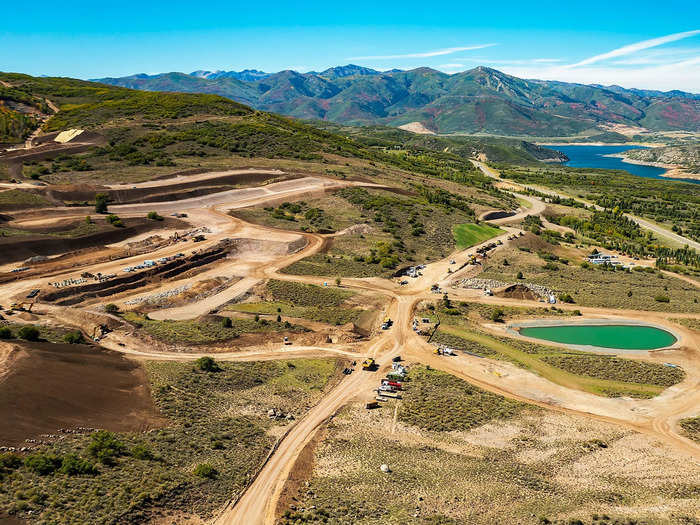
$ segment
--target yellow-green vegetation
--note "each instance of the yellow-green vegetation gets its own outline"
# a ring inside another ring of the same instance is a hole
[[[648,398],[659,394],[667,387],[679,382],[686,376],[682,369],[610,356],[570,351],[520,340],[484,334],[470,324],[463,316],[444,315],[444,308],[439,329],[430,342],[448,345],[455,348],[481,356],[506,360],[532,371],[545,378],[569,388],[573,388],[608,397],[628,396],[642,398]]]
[[[271,300],[263,302],[248,302],[229,305],[226,309],[240,312],[300,318],[336,325],[340,325],[352,322],[357,322],[366,310],[343,304],[356,294],[352,291],[339,289],[334,287],[325,287],[288,281],[271,280],[266,283],[263,293]]]
[[[356,209],[362,222],[368,223],[371,227],[369,232],[348,234],[334,238],[330,250],[324,254],[316,254],[295,263],[285,269],[286,273],[301,275],[339,275],[351,277],[388,276],[393,274],[399,266],[407,266],[447,256],[456,247],[452,229],[454,224],[474,221],[474,214],[469,199],[442,189],[417,186],[414,195],[408,196],[380,189],[346,188],[336,193]]]
[[[685,377],[685,372],[680,368],[670,367],[646,362],[620,358],[612,356],[598,355],[548,355],[541,358],[546,362],[556,367],[578,375],[582,375],[595,378],[622,381],[629,381],[632,377],[635,383],[669,387],[682,381]]]
[[[691,439],[696,442],[700,443],[700,416],[696,417],[686,418],[680,421],[680,425],[684,433]]]
[[[283,229],[320,232],[333,232],[368,221],[358,209],[343,198],[334,194],[329,194],[322,198],[291,202],[285,202],[275,207],[253,207],[236,210],[234,215],[250,222]]]
[[[339,306],[347,299],[355,294],[353,291],[341,289],[334,287],[324,287],[290,281],[275,280],[271,280],[266,283],[266,290],[271,296],[273,300],[280,301],[299,306],[313,306],[322,307]]]
[[[469,430],[445,432],[428,431],[394,422],[395,407],[405,400],[384,402],[380,409],[368,411],[358,403],[348,407],[330,422],[324,440],[316,447],[313,473],[291,506],[284,510],[281,523],[384,525],[403,523],[458,525],[524,524],[647,524],[693,523],[697,508],[698,473],[696,465],[645,436],[591,419],[527,408],[503,421],[497,419]],[[480,417],[479,408],[469,400],[472,395],[457,388],[449,404],[472,406],[476,417]],[[378,466],[386,463],[392,472],[382,472]]]
[[[59,327],[21,323],[13,323],[9,321],[0,322],[0,339],[17,339],[22,337],[20,335],[22,328],[32,326],[38,330],[38,334],[37,341],[55,343],[59,343],[63,342],[66,335],[71,332],[68,329]]]
[[[4,209],[9,209],[32,208],[50,206],[51,202],[40,195],[37,194],[30,191],[19,189],[12,189],[0,192],[0,207]]]
[[[616,270],[602,265],[581,265],[582,259],[574,260],[556,255],[559,248],[529,234],[508,247],[498,251],[484,262],[484,270],[478,277],[513,282],[518,281],[542,285],[561,294],[569,294],[575,303],[582,306],[658,311],[700,313],[700,304],[696,286],[674,277],[665,275],[652,269],[635,271]],[[668,302],[658,301],[656,297],[668,297]],[[516,279],[519,271],[523,273],[523,280]]]
[[[672,321],[688,328],[695,330],[700,331],[700,319],[694,318],[673,318]]]
[[[264,460],[274,442],[275,427],[288,424],[286,419],[269,419],[266,412],[272,407],[298,418],[321,397],[339,371],[340,362],[330,359],[234,363],[218,363],[214,372],[202,371],[191,363],[147,362],[146,367],[155,404],[167,420],[165,428],[144,433],[99,433],[91,435],[67,435],[52,445],[39,447],[31,456],[31,462],[14,461],[7,456],[0,456],[0,507],[27,519],[41,523],[79,524],[148,522],[165,508],[172,511],[184,510],[206,520],[227,501],[241,493]]]
[[[452,228],[457,247],[460,249],[465,249],[485,241],[500,234],[503,230],[484,224],[465,223],[456,225]]]
[[[409,383],[399,407],[398,418],[404,423],[417,426],[425,430],[442,431],[468,430],[477,427],[495,419],[507,419],[515,415],[527,405],[509,400],[499,395],[488,392],[474,386],[447,373],[431,369],[421,367],[412,369],[408,377]]]
[[[151,319],[133,312],[126,312],[123,317],[132,324],[154,338],[173,344],[204,344],[225,341],[237,338],[243,333],[276,332],[284,330],[293,331],[305,331],[303,327],[294,326],[286,322],[278,322],[265,319],[230,319],[230,326],[226,318],[214,315],[192,320],[168,320],[160,321]]]
[[[583,197],[611,211],[616,210],[642,216],[667,225],[696,240],[700,239],[700,224],[696,210],[700,202],[700,189],[697,184],[665,181],[635,176],[623,171],[617,171],[612,174],[610,170],[558,167],[550,166],[544,167],[502,166],[501,176],[525,184],[532,184],[562,190],[568,194]],[[599,233],[606,233],[602,228]],[[617,239],[624,242],[624,238]]]

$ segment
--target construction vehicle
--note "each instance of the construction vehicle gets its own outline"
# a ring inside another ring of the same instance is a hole
[[[31,312],[34,303],[25,303],[22,302],[18,303],[12,303],[10,307],[10,310],[24,311]]]
[[[290,345],[292,344],[290,340],[289,341],[289,337],[285,336],[283,340],[285,346],[286,345]]]
[[[362,363],[362,369],[365,370],[369,371],[373,370],[376,365],[375,362],[376,361],[372,358],[366,358]]]
[[[452,356],[456,355],[454,349],[447,347],[437,347],[434,351],[433,353],[437,355],[445,355]]]
[[[382,331],[383,330],[387,330],[393,323],[391,319],[390,318],[386,318],[383,322],[381,326]]]
[[[370,400],[365,403],[365,408],[369,410],[370,409],[380,408],[378,407],[380,406],[379,403],[375,400]]]
[[[382,379],[381,383],[382,385],[386,385],[394,388],[394,390],[402,390],[402,383],[397,381],[390,380],[385,378],[386,379]]]

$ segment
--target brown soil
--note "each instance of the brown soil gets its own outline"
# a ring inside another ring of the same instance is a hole
[[[90,427],[119,431],[143,431],[161,424],[152,401],[145,371],[140,365],[115,352],[94,346],[42,343],[25,343],[16,345],[17,351],[11,369],[0,384],[0,445],[17,446],[27,439],[54,432],[62,428]]]
[[[325,426],[318,431],[301,452],[294,463],[277,502],[276,517],[280,517],[283,511],[287,509],[292,505],[297,504],[300,495],[305,486],[307,481],[311,479],[313,472],[315,453],[317,446],[323,439],[325,435]]]
[[[535,301],[540,298],[531,290],[527,287],[521,284],[515,284],[506,287],[501,290],[493,292],[495,296],[500,297],[515,299],[527,300],[531,300]]]

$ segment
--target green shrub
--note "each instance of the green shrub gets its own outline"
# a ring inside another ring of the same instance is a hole
[[[659,294],[655,296],[654,299],[657,302],[664,303],[668,303],[670,302],[670,298],[668,296],[660,294]]]
[[[152,212],[148,212],[147,217],[148,219],[153,220],[162,221],[163,219],[163,217],[159,215],[156,211],[150,211]]]
[[[562,302],[571,304],[575,302],[573,298],[570,294],[566,293],[563,293],[559,295],[559,300]]]
[[[84,342],[83,334],[79,331],[74,331],[66,334],[63,339],[65,343],[72,344],[79,344]]]
[[[61,466],[59,470],[60,472],[70,476],[83,475],[95,475],[99,472],[93,463],[80,457],[76,454],[69,454],[63,457]]]
[[[501,308],[497,308],[492,311],[490,318],[493,322],[503,322],[504,312]]]
[[[200,477],[205,478],[212,479],[216,477],[218,472],[214,467],[207,463],[203,463],[198,465],[197,465],[194,471],[194,474]]]
[[[132,448],[131,454],[134,458],[142,460],[150,460],[155,458],[151,450],[147,445],[143,444],[138,444]]]
[[[224,317],[222,320],[222,324],[224,328],[231,328],[232,326],[232,322],[231,318],[227,317]]]
[[[13,334],[10,328],[5,326],[1,327],[0,328],[0,339],[9,339],[13,338]]]
[[[21,456],[17,454],[10,452],[0,454],[0,474],[6,471],[10,471],[14,470],[18,468],[22,465],[23,461]]]
[[[104,308],[107,313],[113,314],[118,313],[119,309],[117,305],[113,303],[108,303]]]
[[[107,212],[109,198],[108,194],[103,193],[99,193],[95,195],[95,209],[96,213],[102,214]]]
[[[124,444],[120,442],[115,434],[107,431],[102,430],[92,434],[90,443],[87,448],[88,453],[97,460],[106,465],[114,465],[117,457],[123,455],[126,451]]]
[[[32,325],[27,325],[20,328],[18,333],[20,338],[29,341],[37,341],[40,336],[40,332],[38,328]]]
[[[204,356],[199,358],[195,362],[196,366],[200,371],[215,372],[221,370],[219,366],[213,358],[208,356]]]
[[[26,457],[24,461],[24,464],[26,468],[42,476],[51,474],[57,470],[61,466],[62,462],[61,458],[52,454],[37,453]]]

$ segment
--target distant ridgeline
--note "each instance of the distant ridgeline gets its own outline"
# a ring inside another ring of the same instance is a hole
[[[535,80],[523,80],[484,66],[450,75],[425,67],[407,71],[396,70],[381,72],[358,66],[348,65],[303,74],[288,70],[270,74],[255,70],[157,74],[98,79],[104,83],[144,90],[218,94],[259,109],[296,117],[356,125],[381,124],[396,126],[419,122],[419,129],[441,133],[486,133],[506,135],[552,137],[587,133],[607,142],[624,140],[625,136],[606,129],[604,125],[615,124],[641,127],[654,131],[675,130],[700,131],[700,95],[678,91],[664,92]]]

